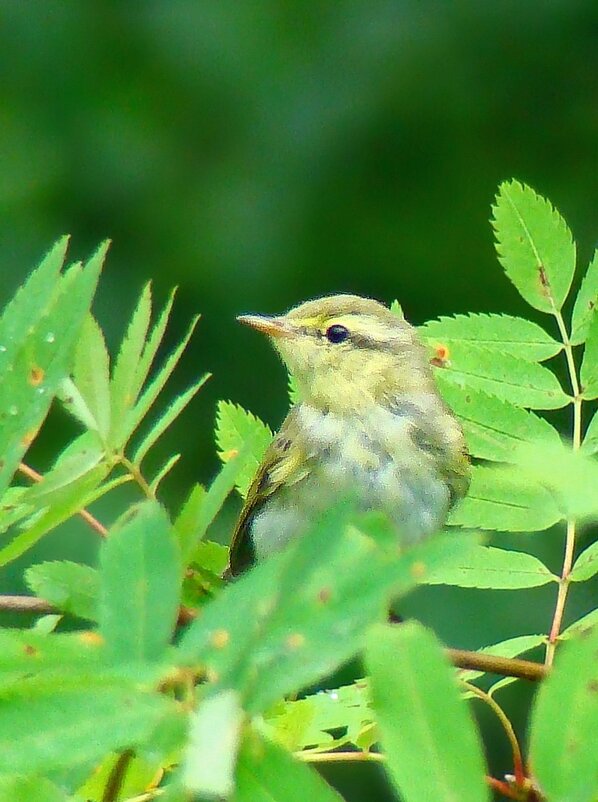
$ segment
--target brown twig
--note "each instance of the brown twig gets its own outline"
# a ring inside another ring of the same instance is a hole
[[[133,750],[129,749],[121,753],[114,765],[109,775],[102,797],[102,802],[116,802],[128,769],[130,763],[134,755]]]
[[[453,665],[459,668],[482,671],[483,672],[515,677],[532,681],[540,681],[546,677],[549,669],[543,664],[515,658],[507,658],[478,652],[447,648],[446,653]]]
[[[52,613],[57,611],[53,605],[43,599],[22,595],[0,595],[0,611],[27,613]]]
[[[81,509],[78,513],[94,531],[96,531],[101,537],[105,538],[109,531],[92,515],[86,509]],[[19,472],[38,483],[43,481],[44,477],[25,463],[20,463],[19,468]]]

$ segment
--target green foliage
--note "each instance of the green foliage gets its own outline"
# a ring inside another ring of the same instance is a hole
[[[595,666],[597,609],[562,627],[570,584],[592,581],[598,571],[598,548],[590,540],[581,552],[575,539],[581,520],[590,532],[598,516],[598,415],[587,415],[588,402],[598,397],[598,263],[595,256],[574,299],[570,325],[561,313],[573,282],[575,247],[565,222],[546,200],[516,181],[500,186],[493,215],[499,257],[510,280],[531,306],[554,317],[552,334],[525,318],[476,314],[442,318],[421,327],[442,396],[461,422],[473,460],[470,494],[451,512],[448,533],[398,553],[390,524],[340,503],[305,537],[232,583],[222,582],[228,549],[214,541],[211,528],[231,492],[244,497],[273,435],[252,413],[228,401],[218,403],[215,437],[222,466],[209,486],[195,485],[175,517],[158,500],[162,481],[179,459],[173,454],[149,477],[145,458],[203,385],[207,373],[173,400],[162,402],[162,394],[192,334],[196,321],[161,364],[156,364],[174,303],[174,293],[152,323],[152,288],[144,287],[114,360],[90,308],[106,247],[99,248],[86,265],[63,269],[67,240],[60,240],[18,292],[0,318],[1,436],[0,494],[1,566],[22,555],[45,535],[75,517],[102,543],[98,568],[59,559],[29,566],[24,577],[30,591],[53,608],[30,628],[0,629],[0,798],[48,801],[145,799],[185,802],[193,795],[234,800],[340,799],[307,763],[358,759],[384,762],[401,799],[488,799],[480,740],[466,704],[478,696],[497,714],[513,750],[513,778],[491,780],[496,792],[517,799],[592,800],[598,792],[593,734],[598,727]],[[542,632],[526,633],[478,649],[480,662],[454,673],[434,636],[418,625],[386,625],[388,606],[419,583],[508,592],[554,586],[555,611]],[[516,736],[496,700],[518,672],[496,678],[497,662],[543,651],[555,667],[534,701],[529,734],[531,775]],[[54,401],[68,410],[82,430],[62,448],[43,478],[22,460]],[[102,524],[85,508],[126,482],[137,488],[143,500],[123,510],[116,498],[110,520]],[[369,676],[335,689],[304,694],[347,660],[364,655]],[[526,549],[530,532],[566,539],[563,565],[549,567]],[[489,546],[470,530],[510,532],[518,548]],[[550,418],[550,411],[568,406],[573,423],[564,443]],[[567,391],[556,376],[555,357],[568,371]],[[456,679],[469,683],[460,695]]]

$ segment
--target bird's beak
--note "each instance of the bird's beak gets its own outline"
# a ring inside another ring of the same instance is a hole
[[[237,321],[245,325],[247,325],[271,337],[277,338],[293,336],[293,331],[287,320],[283,317],[274,317],[258,315],[242,315],[237,317]]]

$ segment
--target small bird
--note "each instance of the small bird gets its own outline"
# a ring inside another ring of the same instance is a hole
[[[378,301],[344,293],[307,301],[280,316],[242,315],[237,320],[269,336],[296,383],[300,400],[290,410],[263,459],[252,482],[232,538],[227,576],[236,576],[304,534],[327,508],[350,494],[363,510],[382,510],[396,526],[400,542],[407,545],[429,536],[443,526],[450,507],[467,493],[469,482],[469,461],[461,428],[438,394],[426,350],[418,341],[414,327]]]

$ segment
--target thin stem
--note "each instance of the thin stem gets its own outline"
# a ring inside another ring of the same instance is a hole
[[[81,509],[78,513],[94,531],[96,531],[101,537],[105,538],[109,531],[90,513],[85,509]],[[19,472],[38,483],[43,481],[44,477],[25,463],[20,463],[18,470]]]
[[[295,757],[307,762],[314,763],[347,762],[354,761],[363,762],[385,762],[386,758],[384,754],[373,752],[347,751],[345,752],[304,752],[300,751],[295,753]]]
[[[43,613],[43,614],[56,612],[56,608],[45,600],[34,597],[22,595],[0,595],[0,611],[30,613]]]
[[[570,583],[570,575],[574,561],[576,530],[576,523],[575,519],[569,519],[567,523],[564,556],[554,613],[547,644],[545,658],[545,665],[548,669],[553,663],[556,646],[560,632]],[[582,400],[572,346],[562,315],[559,311],[555,311],[555,316],[563,343],[573,397],[573,437],[572,444],[574,452],[580,449],[581,442],[582,410]]]
[[[501,657],[484,653],[449,648],[444,651],[455,667],[514,677],[534,681],[539,681],[545,678],[548,672],[545,665],[531,661],[521,659]]]
[[[102,797],[102,802],[116,802],[127,772],[130,763],[133,757],[133,751],[129,749],[120,754],[109,775]]]
[[[470,692],[486,703],[493,711],[499,720],[505,732],[510,743],[513,757],[513,765],[515,781],[518,786],[523,787],[526,780],[522,755],[520,747],[514,730],[510,721],[502,709],[494,699],[486,692],[471,683],[463,682],[464,687]]]
[[[155,499],[156,497],[155,493],[143,476],[138,466],[133,463],[125,456],[121,454],[119,460],[123,466],[130,474],[148,499]]]

